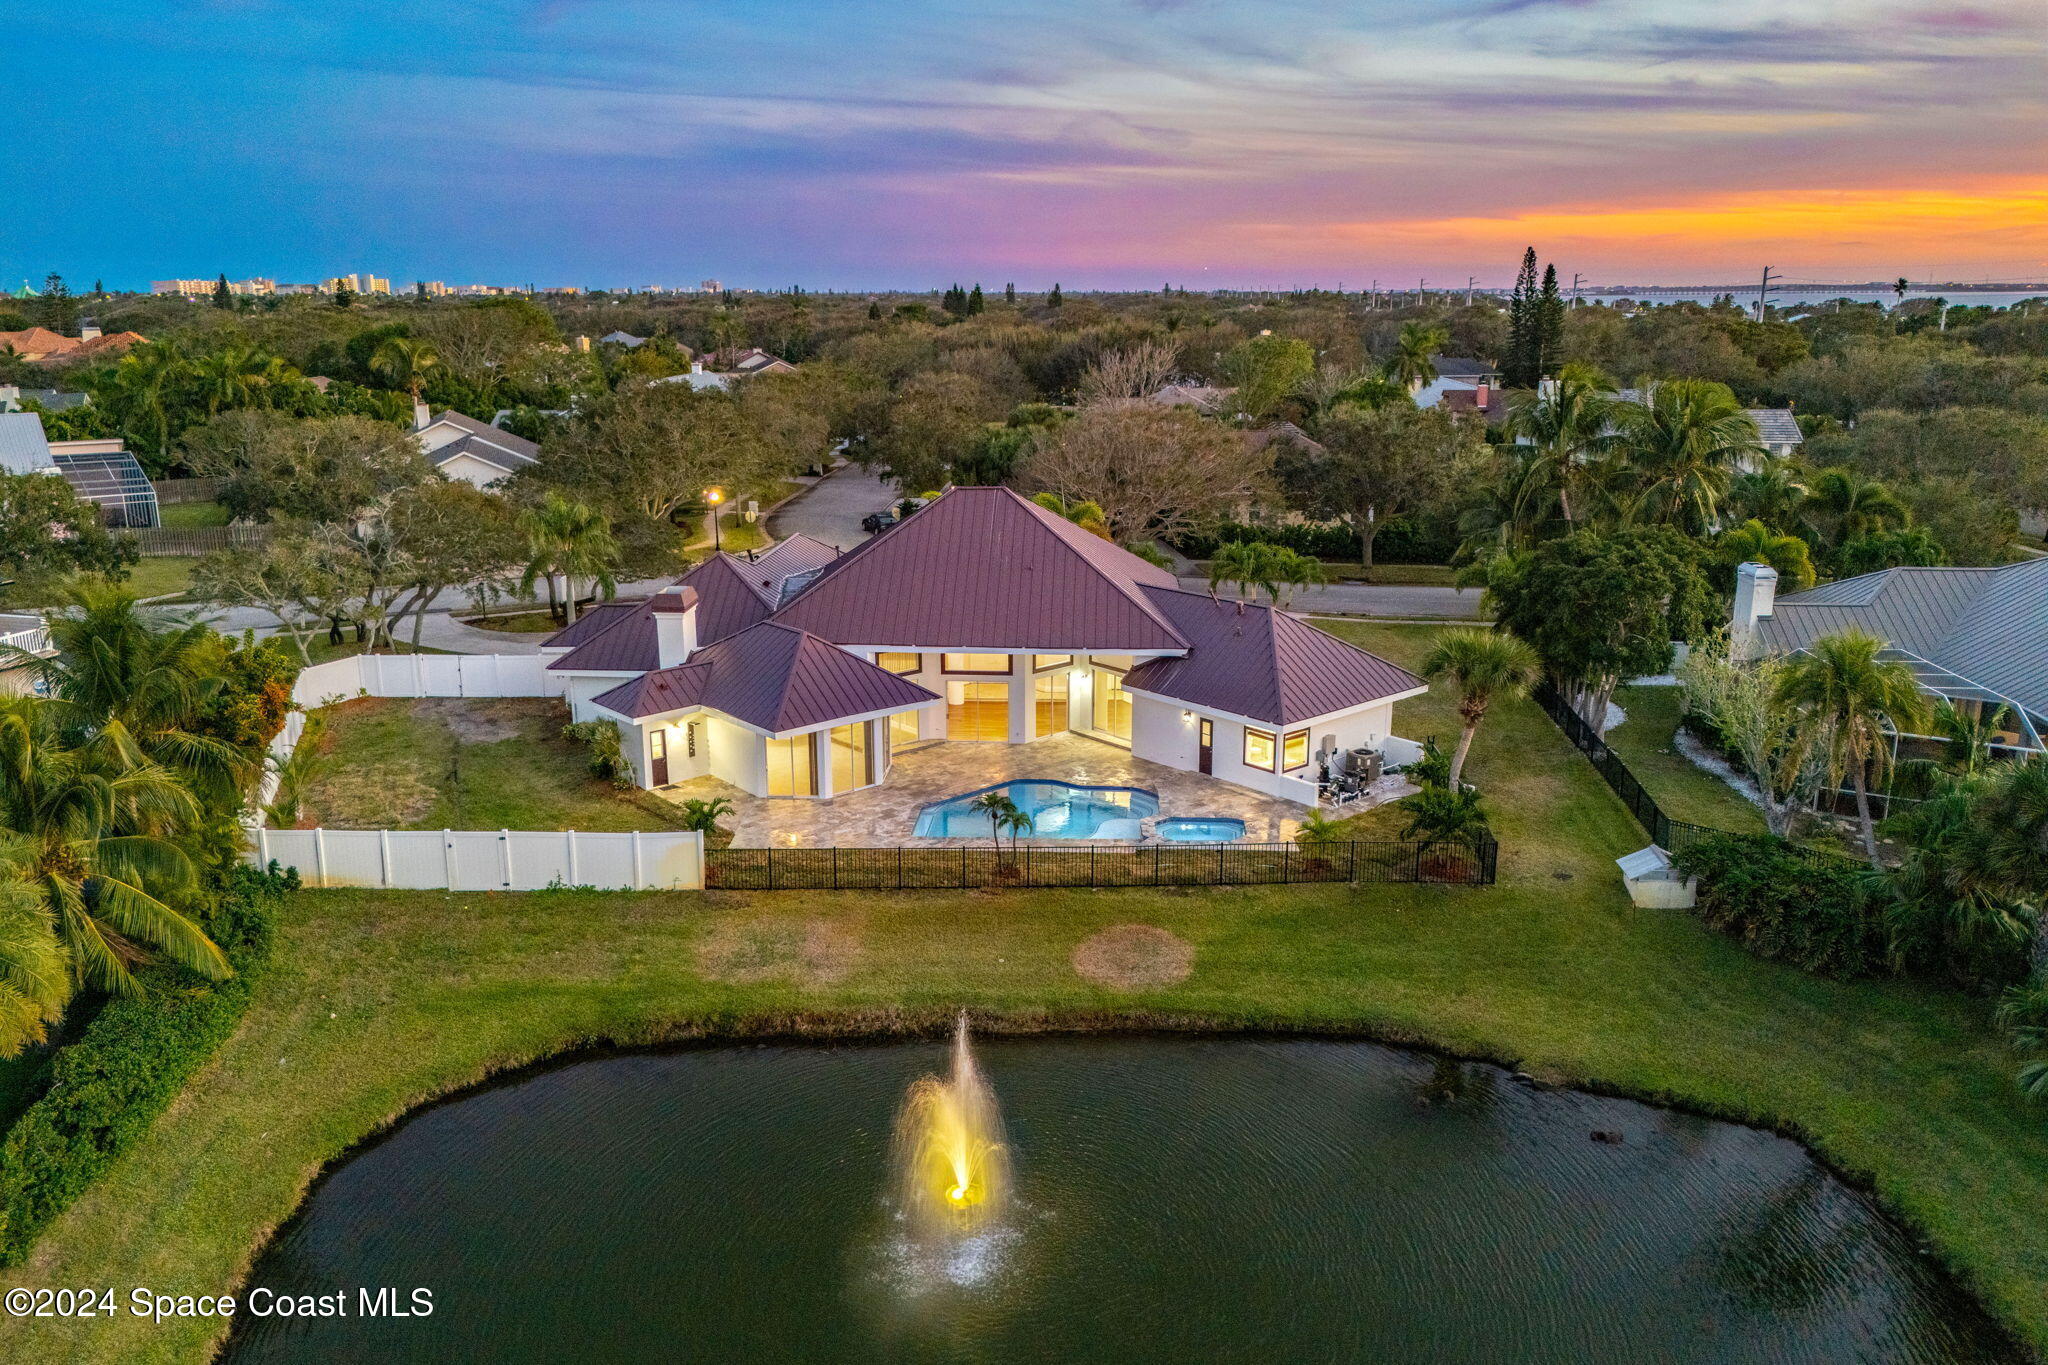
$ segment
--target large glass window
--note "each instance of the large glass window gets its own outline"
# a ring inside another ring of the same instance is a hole
[[[805,734],[787,738],[767,738],[766,743],[768,793],[772,796],[816,796],[817,790],[813,734]]]
[[[1283,769],[1290,771],[1305,767],[1309,759],[1309,745],[1310,737],[1307,729],[1289,732],[1284,736],[1283,747]]]
[[[1070,730],[1069,713],[1070,683],[1068,673],[1063,669],[1039,675],[1034,679],[1034,736],[1041,737]]]
[[[912,710],[893,713],[889,719],[891,752],[897,752],[919,742],[920,734],[919,711]]]
[[[949,673],[1009,674],[1011,670],[1011,656],[995,653],[947,653],[942,655],[943,669]]]
[[[1126,742],[1130,741],[1132,702],[1124,687],[1123,675],[1106,669],[1095,669],[1091,723],[1095,730]]]
[[[921,655],[915,652],[883,651],[877,654],[876,661],[879,667],[899,675],[915,674],[922,670]]]
[[[1034,672],[1042,671],[1053,668],[1065,668],[1072,664],[1074,655],[1070,654],[1037,654],[1033,656],[1032,667]]]
[[[1009,737],[1009,687],[1008,683],[948,681],[947,686],[948,714],[948,738],[955,741],[1007,741]]]
[[[829,732],[833,792],[837,794],[873,784],[875,780],[868,722],[860,722],[836,727]]]
[[[1244,731],[1244,762],[1246,766],[1272,772],[1275,767],[1275,735],[1271,732],[1247,727]]]

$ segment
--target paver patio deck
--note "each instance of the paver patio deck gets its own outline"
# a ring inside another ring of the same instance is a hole
[[[959,846],[976,840],[916,838],[911,834],[922,806],[1013,779],[1043,779],[1087,785],[1132,786],[1157,793],[1160,817],[1226,817],[1244,820],[1247,841],[1276,842],[1292,839],[1308,808],[1203,775],[1135,759],[1127,749],[1072,733],[1023,744],[934,742],[898,754],[884,783],[828,799],[755,797],[715,778],[696,778],[660,789],[658,794],[676,801],[724,796],[733,803],[733,814],[725,819],[736,847],[814,847]],[[1387,778],[1368,801],[1375,805],[1415,790],[1399,778]]]

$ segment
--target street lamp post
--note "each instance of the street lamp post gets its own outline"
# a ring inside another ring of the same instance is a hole
[[[722,553],[722,540],[720,531],[719,512],[725,496],[724,491],[716,486],[705,490],[704,496],[709,507],[714,537],[714,553]]]

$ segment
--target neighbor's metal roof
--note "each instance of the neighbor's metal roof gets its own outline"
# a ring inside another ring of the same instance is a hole
[[[0,413],[0,468],[15,474],[53,471],[56,467],[38,414],[25,412]]]

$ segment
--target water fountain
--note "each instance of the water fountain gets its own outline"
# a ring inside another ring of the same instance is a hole
[[[913,1235],[930,1239],[958,1238],[985,1230],[1001,1220],[1009,1195],[1009,1161],[1002,1121],[993,1090],[978,1069],[971,1046],[967,1017],[963,1010],[956,1027],[949,1077],[923,1076],[910,1087],[896,1123],[894,1153],[900,1207]]]

